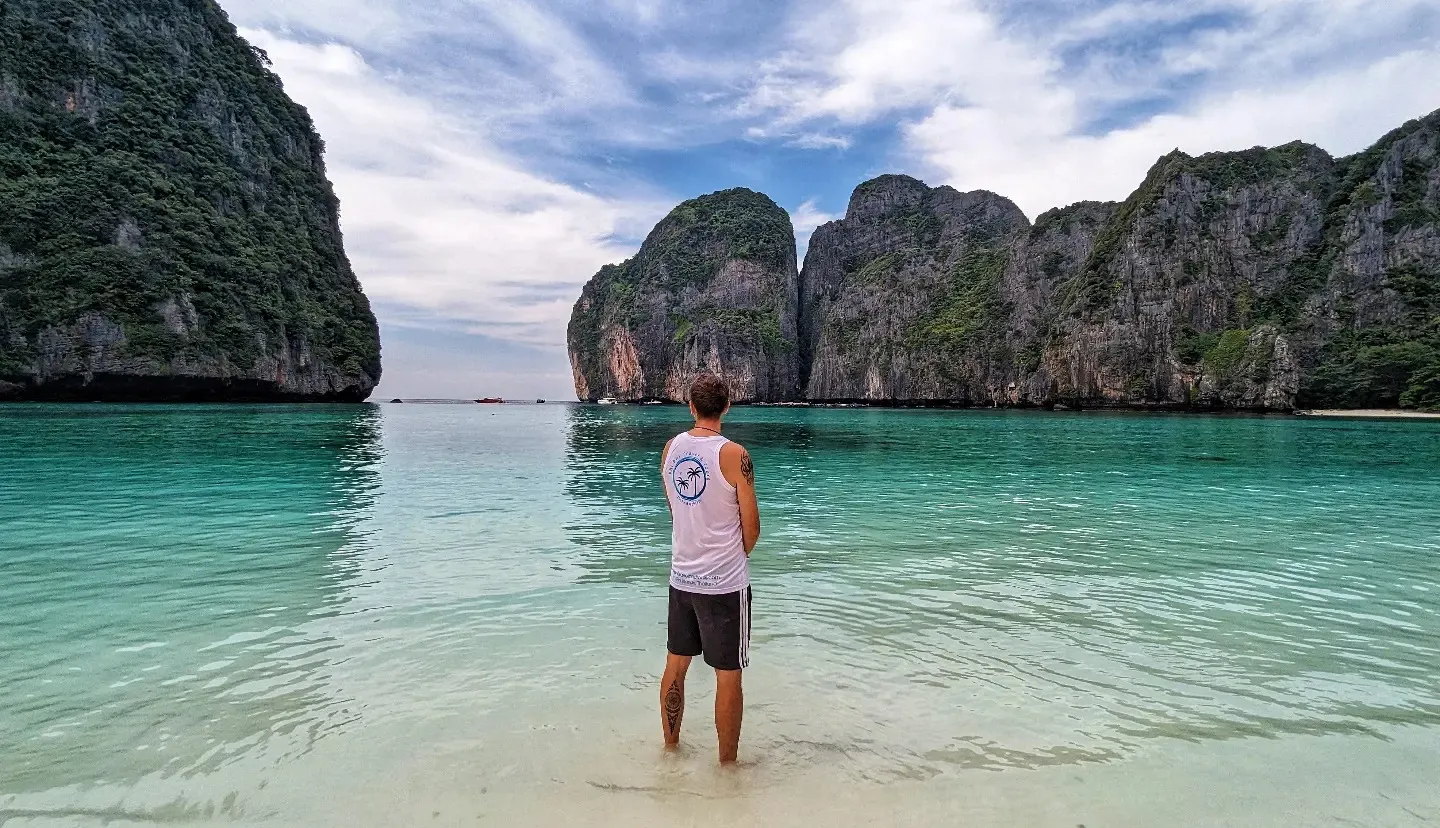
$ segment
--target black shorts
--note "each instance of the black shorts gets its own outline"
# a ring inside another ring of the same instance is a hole
[[[750,626],[751,594],[749,587],[731,593],[712,595],[685,592],[671,586],[669,593],[668,634],[668,651],[681,656],[703,655],[705,663],[718,670],[738,670],[748,666]]]

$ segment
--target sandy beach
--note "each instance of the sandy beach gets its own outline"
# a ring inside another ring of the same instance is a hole
[[[1327,417],[1365,418],[1408,419],[1440,419],[1440,412],[1427,412],[1398,409],[1333,409],[1329,410],[1309,410],[1297,411],[1296,414],[1302,416]]]

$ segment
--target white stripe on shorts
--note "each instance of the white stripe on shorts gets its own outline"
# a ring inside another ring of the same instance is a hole
[[[742,669],[748,666],[750,627],[750,588],[746,586],[740,596],[740,625],[739,662]]]

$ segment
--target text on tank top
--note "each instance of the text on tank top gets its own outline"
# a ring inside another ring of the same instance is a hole
[[[722,474],[720,468],[720,449],[730,441],[720,436],[695,437],[685,431],[672,440],[663,466],[666,490],[672,515],[672,556],[671,585],[682,591],[704,594],[724,594],[748,587],[748,561],[744,550],[736,488]]]

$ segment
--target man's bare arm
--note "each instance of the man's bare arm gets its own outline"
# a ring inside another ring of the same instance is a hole
[[[666,469],[665,465],[668,458],[670,446],[673,442],[673,438],[667,442],[662,450],[660,461],[660,466],[662,486],[662,492],[664,493],[667,509],[673,512],[668,495],[668,482],[666,479]]]
[[[721,450],[721,470],[726,479],[736,487],[741,520],[742,538],[745,551],[747,555],[752,551],[760,535],[760,523],[758,503],[754,485],[755,481],[753,461],[747,450],[738,444],[732,442],[726,444]]]

